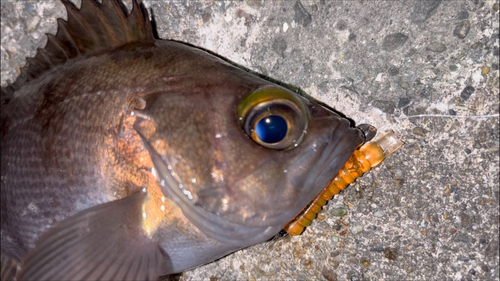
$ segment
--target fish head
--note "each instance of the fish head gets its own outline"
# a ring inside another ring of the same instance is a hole
[[[350,121],[319,102],[239,68],[199,49],[182,46],[182,52],[175,56],[175,44],[181,43],[163,42],[168,45],[170,59],[161,77],[162,85],[141,95],[145,102],[145,107],[135,111],[137,118],[135,129],[141,136],[150,153],[162,191],[177,204],[188,219],[207,235],[219,241],[243,247],[265,241],[276,234],[308,204],[332,179],[354,151],[365,140],[361,130],[352,126]]]

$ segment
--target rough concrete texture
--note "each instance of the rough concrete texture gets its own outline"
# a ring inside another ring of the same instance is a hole
[[[209,49],[249,68],[300,87],[313,96],[331,105],[360,123],[374,124],[381,133],[393,129],[406,143],[404,147],[332,200],[303,235],[265,243],[237,252],[218,261],[176,276],[180,280],[404,280],[499,280],[499,65],[499,2],[492,0],[437,1],[387,1],[275,0],[215,1],[143,0],[147,7],[153,10],[160,38],[181,40]],[[62,5],[56,1],[35,1],[1,0],[1,61],[2,84],[13,80],[24,63],[24,57],[34,55],[36,47],[44,45],[44,32],[56,32],[55,18],[66,16]]]

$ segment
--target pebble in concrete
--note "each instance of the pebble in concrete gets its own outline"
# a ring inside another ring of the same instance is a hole
[[[408,39],[408,36],[402,33],[396,33],[388,35],[383,39],[382,48],[383,49],[387,51],[393,51],[401,47],[405,44]]]
[[[463,100],[468,100],[470,96],[474,93],[475,89],[475,88],[469,85],[464,88],[461,93],[460,96]]]
[[[436,42],[434,42],[430,44],[426,47],[426,50],[437,53],[441,53],[445,51],[447,46],[442,43]]]
[[[453,33],[456,36],[461,39],[463,39],[466,37],[470,30],[471,26],[470,22],[468,20],[464,20],[457,25]]]

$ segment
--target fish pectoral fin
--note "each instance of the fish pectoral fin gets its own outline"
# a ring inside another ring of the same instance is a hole
[[[43,234],[35,244],[35,248],[26,256],[17,279],[22,280],[157,280],[159,276],[163,257],[158,244],[148,237],[142,226],[142,209],[147,193],[139,192],[125,198],[96,206],[80,212],[60,222]]]

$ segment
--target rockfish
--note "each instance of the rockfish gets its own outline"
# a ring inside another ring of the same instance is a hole
[[[156,280],[158,276],[176,273],[201,265],[243,248],[270,240],[324,188],[358,147],[369,139],[365,128],[294,88],[252,72],[208,51],[177,41],[155,39],[147,10],[134,0],[129,14],[117,0],[101,1],[83,0],[79,9],[66,0],[62,0],[67,9],[68,21],[58,19],[57,35],[48,34],[48,44],[29,59],[15,82],[2,88],[1,103],[1,238],[2,278],[65,280]]]

